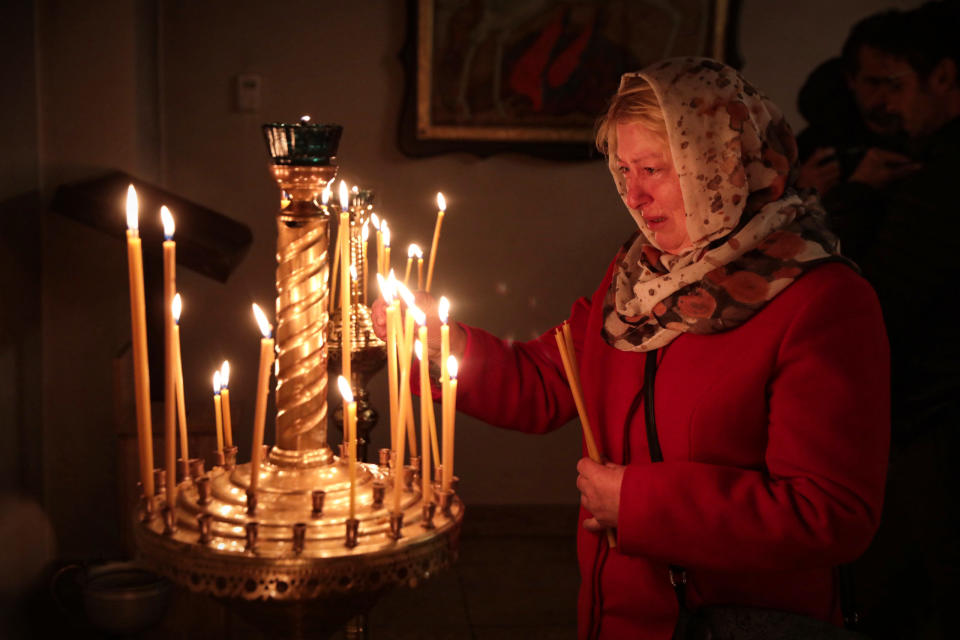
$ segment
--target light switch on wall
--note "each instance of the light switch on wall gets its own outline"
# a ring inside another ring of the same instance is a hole
[[[235,98],[236,110],[240,112],[255,112],[259,110],[260,106],[261,77],[256,74],[240,74],[235,77]]]

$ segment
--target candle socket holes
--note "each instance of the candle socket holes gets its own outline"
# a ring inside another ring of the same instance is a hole
[[[378,454],[379,452],[379,466],[386,470],[390,468],[391,450],[388,448],[380,448]]]
[[[246,545],[245,547],[246,551],[253,552],[257,544],[259,529],[259,522],[254,521],[246,523],[245,528]]]
[[[203,458],[193,458],[189,460],[190,466],[190,477],[195,480],[203,476],[205,472],[204,466],[205,466]]]
[[[166,473],[164,469],[154,469],[154,481],[155,489],[158,494],[164,492],[166,489]]]
[[[200,533],[200,537],[199,539],[201,544],[208,545],[212,538],[212,514],[204,513],[197,516],[198,525]]]
[[[214,452],[215,460],[215,466],[226,467],[226,456],[224,452],[225,451],[217,450]]]
[[[386,488],[385,484],[381,481],[374,481],[372,484],[372,494],[373,502],[372,507],[375,509],[382,509],[385,496]]]
[[[347,464],[348,460],[348,448],[345,442],[338,445],[339,457],[339,464]]]
[[[313,490],[311,494],[312,510],[311,514],[313,518],[318,518],[322,517],[323,513],[325,498],[325,490]]]
[[[422,516],[423,520],[422,524],[423,528],[428,530],[436,528],[433,521],[437,505],[433,502],[426,502],[422,508]]]
[[[394,540],[399,540],[402,536],[403,517],[404,515],[401,511],[400,513],[391,513],[389,522],[390,528],[389,535]]]
[[[178,462],[177,468],[178,474],[178,483],[183,481],[190,477],[189,469],[190,461],[184,458],[180,458],[176,461]]]
[[[162,510],[162,514],[164,525],[164,536],[171,536],[175,531],[175,516],[174,509],[169,505],[165,505]]]
[[[206,476],[197,478],[196,484],[198,495],[198,505],[205,505],[209,504],[211,500],[210,495],[210,479]]]
[[[236,462],[238,450],[238,446],[232,446],[224,449],[223,454],[225,459],[224,463],[224,467],[229,470],[231,470],[236,466]]]
[[[348,518],[346,521],[346,537],[345,546],[349,548],[355,548],[358,542],[359,519],[355,518]]]
[[[295,523],[293,526],[293,550],[294,554],[299,555],[303,552],[307,527],[306,523]]]
[[[442,513],[448,517],[451,517],[451,511],[453,500],[454,492],[450,491],[441,491],[443,490],[437,492],[437,497],[439,501],[439,506]]]
[[[406,466],[403,470],[403,477],[402,479],[404,491],[411,492],[415,484],[416,478],[419,474],[417,469],[412,466]]]

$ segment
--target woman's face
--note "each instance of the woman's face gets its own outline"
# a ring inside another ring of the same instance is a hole
[[[657,245],[664,251],[674,254],[683,253],[692,246],[686,225],[686,216],[679,178],[675,169],[667,140],[662,136],[636,123],[617,123],[616,128],[617,142],[616,147],[615,166],[622,176],[626,190],[625,201],[629,208],[641,211],[642,223],[651,233]]]

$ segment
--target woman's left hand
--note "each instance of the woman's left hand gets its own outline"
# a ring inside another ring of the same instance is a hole
[[[625,470],[624,466],[611,463],[599,464],[588,458],[582,458],[577,465],[578,476],[577,487],[581,494],[581,504],[594,516],[584,521],[583,526],[590,531],[597,532],[617,525],[621,486]]]

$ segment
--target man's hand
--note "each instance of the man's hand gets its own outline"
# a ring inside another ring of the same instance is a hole
[[[915,162],[907,156],[878,148],[870,148],[849,179],[852,182],[860,182],[875,188],[881,188],[890,182],[906,176],[916,171],[923,166],[919,163]]]
[[[815,188],[822,196],[840,180],[840,166],[836,154],[836,150],[832,148],[819,148],[799,167],[799,174],[796,185],[801,188]]]
[[[584,521],[583,525],[588,531],[597,532],[617,526],[621,487],[625,467],[611,463],[599,464],[588,458],[582,458],[577,465],[578,476],[577,487],[581,495],[581,504],[594,516]]]

